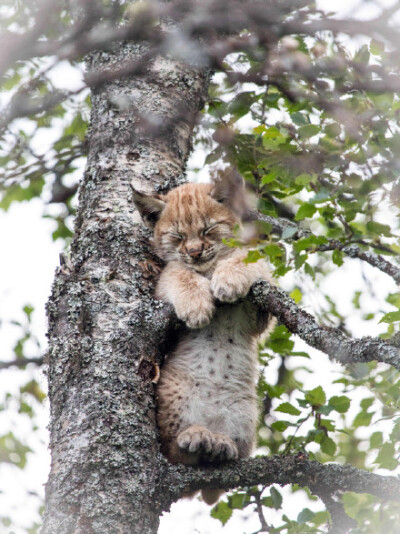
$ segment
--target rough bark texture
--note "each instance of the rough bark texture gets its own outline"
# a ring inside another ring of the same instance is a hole
[[[155,407],[152,380],[159,351],[159,337],[147,329],[154,310],[162,305],[152,300],[152,275],[157,266],[150,258],[146,236],[131,203],[130,181],[139,189],[168,189],[184,181],[183,173],[190,146],[190,138],[195,118],[206,94],[208,73],[188,68],[172,60],[158,57],[145,67],[142,78],[117,80],[98,87],[92,95],[92,114],[88,163],[80,191],[80,201],[70,264],[62,267],[57,273],[48,307],[49,329],[49,393],[51,404],[51,436],[52,468],[46,491],[46,511],[42,534],[81,534],[157,533],[159,514],[163,505],[156,497],[161,467],[155,421]],[[146,46],[126,43],[111,52],[93,53],[89,64],[93,70],[112,69],[125,61],[134,61],[146,51]],[[166,124],[161,136],[151,135],[145,121],[151,121],[155,132]],[[163,322],[162,312],[156,319]]]
[[[253,285],[251,297],[265,313],[272,313],[293,333],[299,335],[307,344],[324,352],[332,359],[344,364],[359,362],[377,361],[388,364],[400,370],[400,352],[399,348],[388,343],[380,338],[365,337],[352,339],[345,336],[339,329],[330,327],[320,326],[312,315],[296,305],[294,301],[282,290],[272,286],[267,281],[260,281]]]
[[[369,493],[385,500],[400,501],[400,482],[398,478],[393,476],[381,476],[357,469],[349,465],[325,464],[305,459],[300,456],[280,456],[252,458],[238,462],[232,462],[217,469],[205,468],[192,468],[184,466],[169,466],[164,478],[164,482],[175,488],[176,494],[179,497],[184,489],[194,490],[207,487],[212,488],[216,487],[228,489],[240,486],[246,486],[278,484],[282,486],[293,483],[309,487],[317,496],[324,492],[333,494],[350,491],[361,493]]]

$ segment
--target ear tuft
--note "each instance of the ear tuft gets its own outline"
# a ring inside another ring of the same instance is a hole
[[[162,212],[165,207],[166,203],[162,200],[160,196],[156,194],[153,196],[146,194],[136,190],[131,183],[131,186],[133,193],[132,199],[142,218],[144,222],[149,228],[153,229],[159,219]]]
[[[247,210],[247,206],[245,193],[244,182],[243,178],[235,168],[231,168],[218,172],[218,175],[213,179],[214,186],[210,194],[216,201],[225,205],[234,211],[237,216],[242,217],[243,213]]]

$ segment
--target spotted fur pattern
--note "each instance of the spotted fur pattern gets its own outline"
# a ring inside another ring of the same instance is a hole
[[[227,246],[222,240],[233,236],[233,227],[240,221],[229,205],[229,198],[221,198],[217,187],[209,184],[186,184],[173,190],[165,196],[150,197],[134,191],[134,200],[143,217],[154,229],[154,242],[156,251],[166,262],[156,290],[157,297],[171,303],[179,317],[188,327],[175,348],[165,361],[157,388],[158,408],[158,421],[163,451],[171,462],[193,465],[215,463],[249,456],[254,447],[258,410],[255,388],[257,377],[257,341],[271,323],[268,317],[261,317],[254,305],[244,299],[254,281],[271,278],[265,262],[243,263],[248,251]],[[211,504],[219,498],[220,490],[203,490],[203,498]]]

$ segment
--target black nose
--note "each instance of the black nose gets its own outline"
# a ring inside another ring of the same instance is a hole
[[[187,252],[192,258],[197,259],[201,257],[204,248],[204,244],[200,247],[187,249]]]

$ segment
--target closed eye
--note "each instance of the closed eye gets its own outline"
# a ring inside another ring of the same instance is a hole
[[[182,234],[174,232],[169,232],[170,237],[172,237],[174,239],[181,241],[185,238],[184,237]]]
[[[217,227],[218,223],[215,223],[205,228],[200,234],[204,236],[208,234]]]

